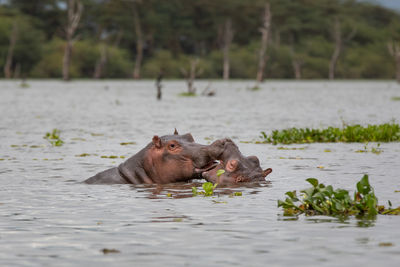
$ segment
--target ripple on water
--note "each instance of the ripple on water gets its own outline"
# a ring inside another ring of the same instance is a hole
[[[356,144],[314,144],[286,146],[299,149],[281,149],[269,144],[246,144],[239,141],[257,140],[260,132],[291,127],[312,127],[341,126],[343,120],[347,123],[385,123],[393,118],[400,121],[400,106],[389,98],[397,94],[398,86],[389,82],[289,82],[269,81],[261,85],[262,90],[255,92],[245,90],[252,82],[213,82],[213,87],[218,88],[216,97],[181,98],[176,95],[186,89],[183,81],[165,82],[165,93],[161,102],[156,100],[153,82],[110,81],[65,83],[56,81],[30,81],[31,88],[21,91],[14,82],[2,81],[0,133],[1,141],[0,184],[0,266],[88,266],[112,264],[118,266],[164,264],[174,266],[229,266],[234,265],[265,266],[266,262],[277,265],[327,266],[338,265],[374,265],[397,266],[400,259],[398,226],[400,222],[399,216],[379,216],[375,221],[322,217],[284,217],[276,202],[289,190],[299,190],[309,187],[306,178],[315,177],[324,183],[352,191],[363,174],[367,172],[381,204],[385,204],[389,198],[395,206],[400,205],[399,190],[399,143],[382,144],[382,154],[354,153],[364,145]],[[175,127],[181,132],[191,132],[198,142],[203,143],[225,137],[233,138],[244,154],[259,156],[263,168],[272,167],[274,171],[268,177],[268,183],[217,188],[215,197],[192,196],[191,187],[201,187],[200,181],[170,185],[87,185],[80,182],[98,172],[121,163],[126,159],[103,159],[101,155],[131,156],[151,141],[152,136],[172,133]],[[43,140],[43,135],[55,128],[60,129],[65,145],[53,148]],[[207,82],[197,81],[198,89],[207,86]],[[104,249],[120,251],[118,253],[103,253]],[[235,192],[242,192],[242,196],[231,196]],[[85,157],[75,157],[84,153],[91,154]],[[126,142],[136,142],[131,145],[119,145]],[[274,99],[265,105],[265,99]]]

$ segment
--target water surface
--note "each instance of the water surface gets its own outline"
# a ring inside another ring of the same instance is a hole
[[[328,217],[299,217],[298,221],[285,218],[276,204],[286,191],[308,187],[305,178],[316,177],[322,182],[353,191],[356,182],[367,173],[381,204],[386,204],[388,199],[396,206],[400,205],[400,171],[400,143],[382,143],[382,154],[354,152],[364,148],[364,144],[318,144],[285,146],[293,149],[281,150],[278,145],[242,143],[259,139],[260,132],[291,127],[315,127],[340,126],[344,123],[377,124],[400,120],[400,102],[390,100],[394,96],[400,96],[400,87],[391,82],[265,82],[259,91],[248,91],[253,82],[213,82],[211,87],[218,93],[213,97],[179,97],[178,93],[185,91],[185,83],[180,81],[164,82],[162,101],[157,101],[154,82],[109,81],[93,82],[78,81],[67,83],[55,81],[29,81],[29,88],[21,88],[18,82],[1,81],[0,89],[0,265],[5,266],[141,266],[145,265],[194,266],[278,266],[286,265],[315,266],[380,265],[397,266],[400,261],[400,216],[380,216],[374,221],[360,221],[353,218],[343,221]],[[197,141],[204,144],[223,137],[230,137],[238,144],[244,155],[258,155],[263,168],[271,167],[275,171],[267,177],[269,182],[258,185],[218,189],[218,197],[191,197],[191,187],[201,185],[187,183],[161,186],[89,185],[78,183],[98,172],[117,165],[149,143],[154,135],[172,134],[175,127],[182,133],[191,132]],[[60,129],[65,145],[52,148],[43,136],[54,128]],[[197,82],[196,86],[200,92],[209,82]],[[105,249],[117,249],[119,253],[102,254]],[[242,197],[230,197],[230,192],[241,191]],[[104,158],[100,156],[119,156],[115,159]],[[119,145],[123,142],[135,142],[129,145]],[[85,157],[79,157],[82,153],[90,154]],[[371,148],[378,144],[367,144]]]

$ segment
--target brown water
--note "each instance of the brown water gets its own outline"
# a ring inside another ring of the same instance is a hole
[[[279,150],[279,146],[242,143],[240,141],[257,140],[260,132],[291,127],[312,127],[341,126],[343,121],[347,123],[376,124],[400,120],[400,102],[391,100],[392,96],[400,96],[400,87],[392,82],[266,82],[258,92],[246,90],[253,82],[213,82],[211,87],[217,91],[216,97],[183,98],[176,95],[186,89],[183,81],[164,82],[163,101],[158,102],[153,81],[135,82],[115,81],[85,82],[29,81],[29,88],[21,88],[18,82],[0,81],[0,266],[7,266],[211,266],[317,266],[346,266],[350,265],[377,266],[398,266],[400,259],[400,216],[378,216],[375,221],[360,221],[353,218],[343,221],[328,217],[300,217],[295,221],[286,219],[276,204],[278,199],[283,199],[286,191],[308,187],[305,178],[316,177],[322,182],[353,191],[356,183],[366,172],[382,205],[390,199],[395,207],[400,205],[400,171],[400,143],[381,143],[382,154],[354,152],[364,148],[364,144],[319,144],[286,146],[297,150]],[[191,132],[198,143],[206,143],[219,138],[230,137],[237,143],[244,154],[259,156],[263,168],[270,167],[275,171],[268,176],[270,183],[232,188],[219,188],[216,197],[192,197],[191,188],[201,183],[157,186],[103,185],[87,185],[80,182],[98,172],[118,164],[125,159],[100,158],[103,156],[131,156],[150,142],[153,135],[171,134],[175,127],[182,133]],[[43,136],[54,128],[58,128],[65,143],[62,147],[51,147]],[[117,249],[119,253],[102,254],[104,249]],[[197,82],[200,91],[207,86],[207,82]],[[243,196],[230,197],[229,193],[241,191]],[[120,142],[136,142],[124,146]],[[85,157],[76,157],[84,153],[91,154]],[[369,149],[378,144],[368,144]]]

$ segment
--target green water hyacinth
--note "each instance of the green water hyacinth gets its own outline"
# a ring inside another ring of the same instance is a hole
[[[294,128],[272,131],[271,135],[267,135],[265,132],[261,132],[261,137],[264,141],[264,143],[271,143],[275,145],[279,143],[283,144],[304,143],[311,143],[342,142],[359,142],[363,143],[370,142],[396,142],[400,141],[400,128],[399,124],[393,123],[385,123],[387,124],[375,125],[369,125],[366,127],[359,125],[347,125],[342,128],[329,127],[325,129]]]
[[[286,192],[287,198],[284,200],[278,200],[278,207],[282,207],[284,211],[284,215],[292,216],[304,213],[309,216],[316,215],[343,216],[350,216],[348,215],[375,217],[378,214],[385,214],[400,215],[400,207],[392,210],[390,200],[389,203],[389,210],[383,206],[378,206],[378,200],[374,193],[373,189],[369,182],[368,175],[364,175],[361,180],[357,183],[353,199],[347,190],[341,189],[335,189],[330,185],[326,186],[314,178],[310,178],[306,179],[313,187],[300,191],[302,196],[298,197],[296,191],[292,191]]]
[[[60,130],[56,129],[53,129],[52,132],[47,132],[45,136],[43,138],[48,140],[52,145],[53,146],[62,146],[63,142],[64,143],[60,138]]]
[[[214,184],[210,182],[205,182],[204,184],[203,182],[202,189],[203,187],[204,191],[198,191],[196,187],[192,187],[192,190],[193,196],[196,196],[200,194],[206,196],[213,196],[214,194],[214,190],[217,186],[219,184]]]

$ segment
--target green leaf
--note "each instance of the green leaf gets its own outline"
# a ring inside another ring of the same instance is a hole
[[[198,192],[197,187],[192,187],[192,191],[193,195],[194,196],[198,195]]]
[[[319,183],[317,179],[313,178],[309,178],[305,180],[315,187],[317,187]]]
[[[225,170],[223,169],[219,169],[219,171],[218,169],[216,173],[218,178],[219,177],[224,173],[225,173]]]

